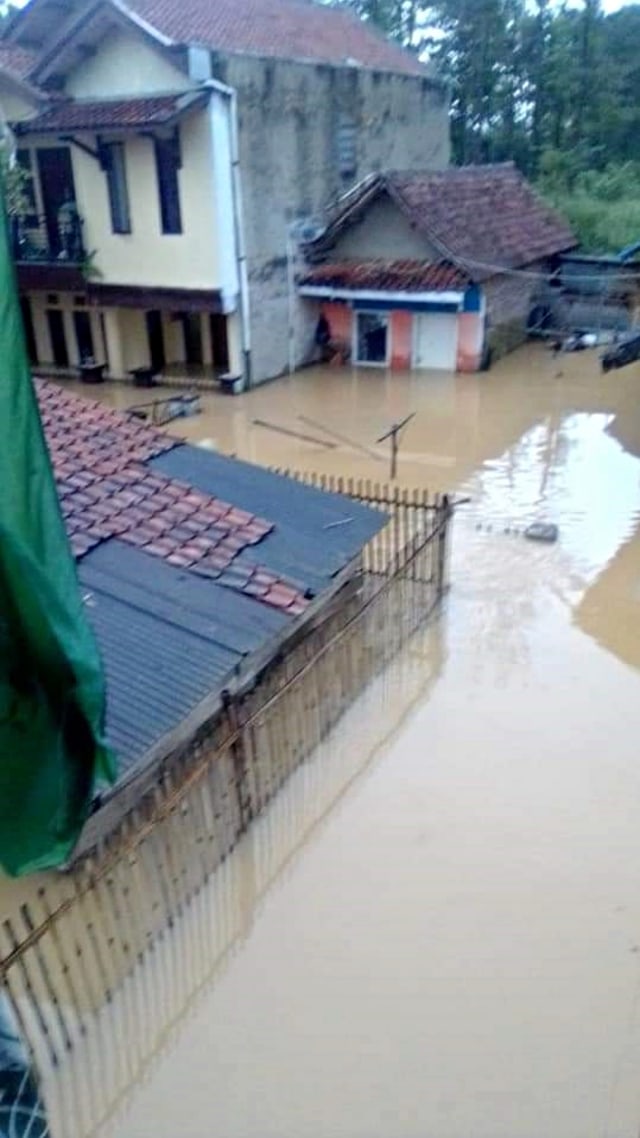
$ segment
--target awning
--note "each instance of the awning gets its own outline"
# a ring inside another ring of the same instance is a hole
[[[300,295],[312,298],[403,302],[458,306],[462,303],[465,291],[472,281],[463,270],[447,262],[366,260],[359,262],[342,262],[317,266],[305,273],[298,285]]]
[[[49,109],[30,119],[17,122],[13,128],[18,135],[92,133],[109,131],[126,132],[144,132],[159,128],[170,128],[185,114],[206,104],[211,94],[207,91],[197,91],[184,94],[120,100],[116,99],[93,101],[72,101],[57,103]]]

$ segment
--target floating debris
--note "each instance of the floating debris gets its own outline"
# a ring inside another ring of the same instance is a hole
[[[524,531],[524,535],[527,539],[540,542],[553,543],[557,541],[559,533],[558,526],[551,523],[545,523],[537,522],[532,524]]]

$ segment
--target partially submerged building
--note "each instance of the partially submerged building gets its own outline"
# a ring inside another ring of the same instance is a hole
[[[307,247],[308,266],[299,283],[299,291],[318,315],[324,314],[335,338],[348,343],[355,364],[405,368],[477,371],[490,353],[501,355],[526,339],[528,319],[538,291],[557,265],[559,255],[578,244],[567,223],[540,198],[511,162],[497,165],[394,171],[369,177],[345,194],[324,232]]]
[[[15,224],[14,244],[31,360],[40,367],[75,368],[87,356],[104,363],[112,378],[125,378],[138,367],[211,379],[229,371],[255,384],[305,360],[313,341],[313,327],[292,283],[300,241],[315,233],[326,209],[351,182],[382,168],[415,166],[426,160],[436,169],[449,161],[448,91],[445,83],[412,53],[391,42],[342,6],[295,0],[125,0],[32,0],[11,15],[0,49],[0,108],[17,136],[27,201]]]

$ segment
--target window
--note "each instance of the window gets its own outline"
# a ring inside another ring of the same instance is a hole
[[[361,312],[356,312],[356,363],[360,364],[385,366],[388,361],[388,334],[389,322],[387,314],[375,312]]]
[[[111,216],[112,231],[117,234],[126,234],[131,233],[131,226],[129,200],[126,177],[125,148],[123,142],[112,142],[100,144],[100,157],[102,167],[106,175]]]
[[[182,230],[178,173],[181,165],[180,160],[178,135],[168,139],[154,139],[162,233],[167,234],[181,234]]]
[[[357,126],[355,120],[351,115],[343,113],[339,117],[337,126],[336,139],[338,169],[341,176],[346,179],[354,176],[357,170]]]

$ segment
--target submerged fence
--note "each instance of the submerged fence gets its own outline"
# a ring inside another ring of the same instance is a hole
[[[225,924],[236,918],[223,906],[214,929],[203,901],[205,883],[230,873],[230,854],[252,825],[259,828],[264,809],[318,747],[331,748],[331,731],[357,697],[372,683],[433,610],[446,586],[448,537],[452,511],[447,498],[397,491],[386,486],[305,476],[305,480],[369,504],[387,515],[386,524],[363,552],[357,571],[311,628],[259,678],[252,691],[227,704],[224,714],[160,771],[157,784],[104,843],[61,879],[44,878],[0,928],[0,1003],[17,1026],[28,1053],[30,1071],[40,1075],[51,1131],[58,1138],[85,1138],[94,1132],[131,1075],[130,1066],[141,1063],[165,1003],[167,1019],[184,986],[172,928],[176,921],[193,928],[194,946],[225,938]],[[99,1035],[108,1029],[126,1033],[128,1048],[114,1049],[107,1064]],[[15,1138],[37,1133],[27,1119]]]

